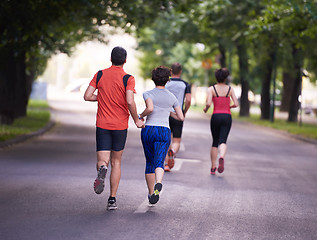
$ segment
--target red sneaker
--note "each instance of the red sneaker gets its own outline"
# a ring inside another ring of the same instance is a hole
[[[169,157],[168,161],[168,165],[171,170],[174,166],[175,162],[175,160],[174,162],[175,154],[174,152],[171,148],[168,152],[168,159]]]
[[[216,168],[211,168],[210,173],[211,175],[215,175],[217,168],[215,167]]]
[[[219,158],[219,161],[218,172],[221,173],[224,171],[224,159],[223,158]]]
[[[170,172],[170,167],[166,164],[164,167],[164,171],[166,172]]]

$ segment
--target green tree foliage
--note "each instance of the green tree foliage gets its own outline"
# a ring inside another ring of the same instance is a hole
[[[189,41],[193,35],[193,31],[198,30],[193,26],[188,25],[188,20],[181,14],[175,14],[173,10],[166,12],[161,12],[156,20],[149,26],[138,31],[138,41],[139,45],[138,47],[144,54],[140,57],[141,67],[141,71],[145,79],[150,78],[152,69],[160,65],[170,66],[175,62],[181,63],[183,67],[183,77],[188,81],[192,83],[201,81],[203,75],[203,71],[201,68],[201,59],[198,55],[199,51],[195,44]],[[189,31],[184,31],[185,25]]]
[[[288,107],[289,116],[288,121],[297,121],[297,116],[300,105],[298,99],[301,92],[302,70],[304,67],[304,59],[316,56],[316,52],[310,50],[316,48],[317,18],[317,1],[293,0],[267,0],[263,2],[263,9],[257,19],[250,23],[250,29],[261,34],[259,36],[268,38],[269,45],[273,50],[268,51],[277,55],[277,48],[280,48],[282,62],[281,64],[284,68],[285,74],[282,76],[290,76],[290,78],[283,80],[284,86],[284,94],[290,95]],[[309,66],[311,70],[316,72],[316,66],[314,60]]]
[[[67,0],[63,1],[51,0],[42,1],[32,0],[27,1],[9,0],[0,2],[0,36],[1,34],[0,46],[0,123],[11,124],[16,117],[26,116],[26,108],[34,79],[44,71],[48,59],[54,54],[58,52],[71,53],[71,48],[78,43],[86,40],[101,37],[98,26],[118,19],[118,14],[113,14],[110,10],[115,1],[100,1],[94,0],[86,1],[82,0],[76,1]]]
[[[258,89],[262,96],[262,117],[267,118],[273,69],[272,60],[277,58],[277,67],[284,72],[280,76],[294,76],[292,80],[283,81],[285,86],[292,82],[290,90],[284,89],[284,94],[290,95],[289,121],[295,121],[299,105],[298,98],[300,92],[302,67],[316,74],[317,68],[317,50],[316,46],[317,26],[317,0],[265,0],[261,1],[245,0],[130,0],[62,0],[31,0],[25,1],[5,0],[0,2],[0,123],[10,124],[16,118],[25,115],[32,82],[44,71],[48,58],[59,52],[70,54],[74,45],[92,39],[106,40],[99,30],[100,26],[106,24],[123,28],[128,32],[133,32],[140,41],[139,48],[143,52],[141,66],[144,77],[148,77],[153,67],[160,65],[169,65],[176,61],[181,62],[184,67],[186,79],[192,82],[202,81],[204,73],[201,67],[201,60],[216,56],[221,66],[227,66],[242,86],[240,115],[249,116],[248,91]],[[202,43],[205,47],[203,51],[198,50],[197,43]],[[262,86],[256,86],[261,78]]]
[[[148,1],[142,0],[80,0],[76,1],[70,0],[30,0],[26,1],[12,0],[5,0],[0,2],[0,94],[0,124],[10,124],[17,118],[25,115],[32,84],[35,78],[44,71],[47,61],[51,56],[59,52],[70,54],[73,46],[83,41],[94,39],[98,39],[103,41],[104,37],[99,30],[99,26],[106,24],[117,27],[121,27],[129,31],[136,29],[140,29],[152,23],[152,22],[161,11],[166,11],[175,6],[183,6],[188,1],[179,1],[157,0]]]
[[[195,12],[193,15],[194,20],[199,27],[200,31],[204,33],[202,36],[202,42],[206,44],[212,42],[217,44],[221,57],[220,59],[222,68],[227,65],[227,58],[226,53],[231,52],[233,45],[236,49],[236,53],[238,56],[238,61],[239,67],[238,76],[242,91],[240,101],[241,105],[240,110],[240,116],[248,116],[250,105],[248,98],[248,94],[250,86],[250,72],[248,51],[249,43],[246,37],[249,29],[247,22],[254,18],[259,10],[259,5],[256,1],[234,0],[210,0],[208,1],[204,1],[200,4],[196,6]]]
[[[190,7],[179,5],[179,1],[171,1],[169,15],[159,15],[159,21],[149,25],[150,33],[147,44],[154,48],[144,48],[147,63],[152,59],[156,61],[168,62],[169,56],[173,51],[169,50],[172,45],[170,41],[171,39],[180,46],[185,46],[183,42],[194,43],[203,43],[208,50],[207,55],[220,55],[219,61],[221,66],[228,66],[235,78],[234,81],[240,83],[242,87],[240,116],[249,116],[249,108],[248,93],[249,89],[261,93],[261,117],[267,120],[270,116],[270,105],[272,89],[272,80],[276,76],[283,76],[284,89],[283,96],[290,96],[289,121],[296,121],[297,112],[299,107],[298,96],[300,92],[301,69],[306,66],[311,72],[316,72],[316,56],[317,50],[315,41],[316,33],[316,1],[294,0],[267,0],[263,1],[241,0],[209,0],[205,1],[191,1]],[[160,56],[154,55],[158,47],[164,53]],[[154,45],[163,40],[165,44]],[[201,55],[193,56],[193,58],[199,59]],[[158,27],[158,25],[163,24],[164,35],[162,30],[162,26]],[[293,85],[289,88],[285,88],[289,85]]]

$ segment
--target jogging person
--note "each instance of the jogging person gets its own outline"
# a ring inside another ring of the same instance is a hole
[[[165,89],[165,85],[169,80],[171,74],[169,68],[162,66],[160,66],[152,70],[152,79],[157,87],[143,94],[146,106],[145,110],[138,116],[142,119],[146,116],[145,128],[142,129],[141,134],[141,139],[146,160],[145,177],[148,189],[148,199],[151,204],[155,204],[159,199],[159,195],[162,188],[162,183],[164,172],[164,163],[171,139],[171,133],[168,120],[170,114],[182,122],[184,117],[176,97],[172,93]],[[171,112],[174,108],[175,112]]]
[[[210,153],[211,159],[211,169],[210,174],[215,175],[217,169],[216,164],[218,153],[218,147],[219,149],[219,159],[218,172],[221,173],[224,171],[224,158],[227,151],[227,147],[226,143],[231,127],[232,121],[230,108],[234,108],[239,106],[239,104],[233,89],[225,84],[225,82],[230,73],[226,68],[223,68],[216,70],[215,75],[218,83],[208,88],[207,93],[206,105],[204,111],[206,114],[213,101],[214,108],[212,116],[210,121],[210,125],[213,141]],[[231,98],[234,103],[231,104]]]
[[[166,84],[166,88],[175,95],[179,103],[179,104],[183,111],[184,118],[191,104],[191,86],[185,81],[181,79],[182,68],[180,63],[174,63],[171,67],[172,71],[172,75],[169,82]],[[173,116],[169,116],[169,123],[172,135],[172,142],[168,151],[165,161],[165,171],[168,172],[174,167],[174,159],[176,154],[180,148],[181,139],[183,127],[183,121],[176,120]]]
[[[98,101],[98,107],[96,121],[96,127],[97,177],[94,182],[94,191],[98,194],[102,193],[104,189],[104,184],[109,162],[111,163],[110,186],[110,195],[108,201],[107,209],[112,210],[117,209],[116,199],[116,195],[121,175],[121,160],[127,136],[128,122],[130,113],[137,127],[144,127],[144,123],[138,118],[136,106],[134,99],[135,85],[135,80],[133,76],[127,75],[123,69],[123,66],[126,62],[127,51],[121,47],[112,48],[111,57],[112,66],[102,70],[95,74],[88,87],[84,95],[84,101]],[[96,89],[98,89],[98,93],[95,94]]]

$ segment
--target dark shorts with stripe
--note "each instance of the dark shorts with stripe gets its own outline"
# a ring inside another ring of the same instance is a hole
[[[182,134],[183,125],[183,121],[176,120],[176,119],[170,116],[169,119],[169,124],[173,138],[181,138]]]
[[[159,167],[164,169],[164,163],[167,152],[170,144],[171,138],[171,132],[169,128],[160,126],[145,126],[141,131],[141,139],[143,147],[146,160],[146,164],[145,173],[147,174],[151,173],[155,173],[155,169]]]
[[[97,127],[96,130],[96,150],[99,151],[120,151],[124,149],[126,141],[127,135],[127,129],[123,130],[109,130]]]

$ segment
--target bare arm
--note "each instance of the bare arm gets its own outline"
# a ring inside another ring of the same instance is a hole
[[[206,113],[210,107],[212,103],[212,93],[211,88],[208,88],[207,91],[206,104],[204,109],[202,110]]]
[[[144,122],[138,118],[137,110],[136,105],[134,99],[134,95],[133,91],[129,90],[127,90],[126,93],[126,99],[128,106],[129,111],[134,121],[136,126],[139,128],[143,128],[144,126]]]
[[[239,106],[239,103],[233,89],[231,91],[231,97],[233,101],[233,105],[230,106],[230,108],[235,108]]]
[[[84,94],[84,100],[87,101],[97,101],[97,95],[95,94],[94,93],[96,89],[96,88],[93,87],[89,85],[86,90]]]
[[[143,118],[153,112],[154,107],[153,102],[151,98],[147,98],[145,102],[146,106],[145,110],[140,114],[140,117]]]
[[[191,105],[191,93],[186,93],[185,96],[185,101],[184,116],[185,116],[187,112]]]
[[[178,106],[174,108],[175,112],[170,112],[170,115],[174,118],[180,121],[184,121],[184,116],[182,110],[180,106]]]

